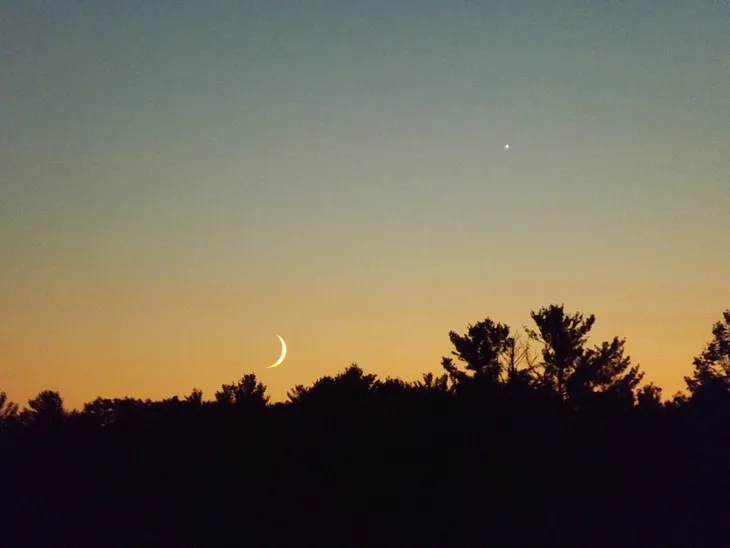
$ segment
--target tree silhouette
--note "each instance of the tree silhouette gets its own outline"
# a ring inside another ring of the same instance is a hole
[[[455,383],[463,382],[469,377],[486,384],[496,384],[510,378],[515,379],[526,373],[517,367],[525,357],[524,350],[518,349],[515,337],[510,336],[510,329],[507,325],[493,322],[490,318],[486,319],[468,326],[466,335],[460,335],[452,330],[448,333],[455,350],[450,353],[461,362],[465,364],[466,372],[459,370],[452,358],[442,358],[441,364]]]
[[[662,389],[650,382],[649,384],[645,385],[638,391],[636,396],[637,400],[637,407],[644,409],[648,409],[654,411],[661,409],[662,405],[661,397]]]
[[[506,348],[503,354],[504,366],[507,382],[513,384],[520,384],[525,385],[530,384],[533,380],[533,373],[535,369],[536,359],[531,350],[530,343],[530,339],[524,340],[518,336],[512,336],[507,340]]]
[[[288,392],[288,398],[291,403],[307,406],[311,406],[321,409],[326,407],[347,409],[370,400],[371,392],[377,381],[377,375],[367,374],[354,362],[342,372],[334,377],[326,376],[319,379],[309,388],[299,384],[292,390]]]
[[[615,338],[610,342],[604,342],[599,346],[588,349],[586,345],[589,333],[595,322],[595,316],[591,315],[586,318],[581,314],[566,315],[563,305],[552,305],[530,314],[538,327],[538,331],[528,331],[530,338],[543,344],[543,360],[540,378],[542,384],[554,390],[563,401],[568,401],[573,405],[579,407],[585,404],[597,394],[601,394],[604,400],[610,399],[615,403],[623,401],[625,405],[632,406],[634,402],[634,391],[644,376],[638,366],[631,366],[630,356],[625,355],[625,339]]]
[[[0,391],[0,426],[9,424],[17,418],[18,414],[18,406],[16,403],[9,401],[5,392]]]
[[[222,405],[230,405],[250,407],[263,407],[267,405],[270,397],[266,395],[266,386],[259,382],[255,374],[245,374],[237,383],[231,384],[223,384],[220,391],[216,392],[215,397],[217,402]]]
[[[203,394],[201,390],[197,389],[193,389],[190,395],[185,397],[185,402],[191,405],[198,406],[202,405],[202,398]]]
[[[715,388],[720,391],[730,391],[730,309],[723,312],[723,319],[715,324],[712,329],[713,339],[705,348],[701,354],[694,359],[694,369],[691,377],[685,377],[686,386],[693,395],[704,388],[709,389]]]
[[[41,391],[35,398],[28,400],[28,412],[26,416],[27,420],[32,423],[41,426],[58,426],[63,422],[66,416],[66,412],[63,405],[63,400],[61,396],[58,392],[49,390]]]
[[[400,399],[404,398],[406,393],[410,391],[412,387],[411,384],[398,378],[389,377],[384,380],[375,382],[372,388],[376,393],[378,398],[385,399]]]
[[[130,421],[143,419],[148,415],[151,404],[150,400],[145,401],[133,398],[120,398],[108,399],[99,397],[93,401],[85,404],[82,412],[86,417],[91,418],[93,422],[101,426],[107,426],[124,421]]]
[[[630,367],[630,357],[624,355],[625,339],[614,338],[611,342],[604,342],[601,346],[584,351],[572,373],[567,380],[566,389],[570,401],[579,405],[592,395],[598,392],[614,397],[616,401],[621,400],[632,405],[634,400],[634,391],[644,375],[637,366]]]
[[[665,407],[669,409],[678,410],[682,410],[686,407],[690,400],[688,396],[680,391],[678,391],[673,394],[672,398],[665,403]]]
[[[445,394],[449,389],[448,383],[449,377],[448,372],[437,377],[433,373],[429,372],[422,375],[422,379],[414,382],[414,388],[428,392],[433,392]]]
[[[581,314],[566,315],[563,305],[551,305],[536,312],[531,312],[531,316],[537,326],[537,331],[528,329],[528,335],[531,339],[541,343],[543,347],[542,351],[543,361],[541,365],[540,381],[545,386],[552,388],[563,401],[568,397],[566,387],[568,377],[574,372],[585,352],[584,347],[587,340],[587,336],[596,321],[593,315],[586,318]]]
[[[380,380],[354,363],[339,373],[290,389],[287,402],[270,405],[265,386],[252,373],[220,388],[213,402],[203,402],[201,390],[153,401],[130,398],[97,399],[85,404],[81,413],[67,413],[58,392],[44,391],[30,401],[16,423],[17,408],[0,392],[0,423],[15,422],[13,428],[0,428],[0,469],[4,500],[11,501],[0,513],[3,546],[215,546],[224,544],[378,546],[450,546],[497,545],[514,546],[725,546],[724,520],[729,513],[730,397],[728,354],[730,313],[713,329],[714,339],[695,361],[692,398],[680,393],[662,404],[660,387],[650,383],[638,388],[643,374],[626,353],[625,340],[617,337],[593,346],[587,342],[595,317],[569,313],[556,304],[531,313],[537,327],[523,341],[506,326],[487,319],[469,327],[465,334],[448,333],[454,349],[441,374],[426,373],[413,383],[390,376]],[[543,345],[535,358],[529,345],[537,341]]]

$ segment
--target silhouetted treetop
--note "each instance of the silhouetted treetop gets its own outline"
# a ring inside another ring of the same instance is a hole
[[[446,373],[436,377],[433,373],[429,372],[422,375],[422,379],[414,382],[413,386],[418,390],[421,390],[426,392],[441,393],[446,393],[449,389],[448,380],[449,382],[449,377]]]
[[[536,327],[523,338],[488,318],[469,326],[464,334],[449,332],[453,357],[443,358],[444,371],[409,382],[389,375],[382,380],[353,363],[342,371],[288,391],[288,402],[270,405],[265,386],[252,373],[220,388],[213,401],[204,401],[201,390],[156,400],[96,398],[79,413],[66,413],[59,393],[44,390],[21,412],[0,392],[0,475],[5,505],[0,513],[1,546],[301,546],[481,546],[704,546],[726,546],[725,519],[730,513],[728,456],[730,452],[730,310],[713,329],[714,338],[695,361],[691,399],[681,394],[662,404],[660,387],[650,384],[639,387],[643,374],[626,353],[626,341],[618,336],[595,345],[588,343],[595,317],[566,313],[561,304],[531,312]]]
[[[723,319],[715,324],[712,329],[713,339],[705,348],[701,354],[694,359],[694,369],[691,377],[685,377],[685,381],[690,392],[694,394],[704,387],[715,387],[719,390],[730,391],[730,310],[726,310],[723,314]]]
[[[83,408],[83,413],[88,417],[93,419],[93,422],[101,426],[106,426],[126,420],[131,420],[145,418],[149,412],[152,401],[132,398],[114,398],[112,399],[99,397],[93,401],[85,404]]]
[[[634,391],[642,379],[644,374],[640,371],[638,366],[631,366],[631,361],[629,356],[624,355],[625,339],[614,338],[611,342],[605,342],[595,348],[586,350],[572,373],[568,378],[566,387],[569,400],[575,404],[581,405],[592,394],[599,392],[609,394],[623,400],[629,404],[633,404],[634,398]]]
[[[566,385],[568,377],[573,373],[584,353],[584,347],[589,333],[596,321],[593,315],[586,318],[580,313],[569,315],[565,313],[563,305],[551,305],[536,312],[531,312],[531,317],[537,326],[537,330],[528,330],[529,337],[543,345],[542,353],[543,359],[540,378],[543,385],[551,386],[562,399],[567,398]]]
[[[333,409],[339,406],[347,408],[364,403],[370,399],[371,392],[377,381],[377,376],[373,374],[367,374],[356,364],[352,364],[334,377],[326,376],[316,380],[310,388],[298,384],[292,391],[288,392],[288,398],[291,403],[309,406],[313,405],[318,408],[323,408],[329,406]]]
[[[503,357],[511,347],[514,341],[510,334],[510,328],[506,325],[494,322],[488,318],[473,325],[469,325],[465,335],[460,335],[453,331],[449,332],[449,337],[455,349],[452,353],[458,360],[465,364],[465,368],[474,377],[489,383],[496,383],[504,379],[505,371]],[[451,358],[444,358],[442,364],[446,371],[457,381],[463,380],[466,374],[457,369]]]
[[[638,366],[631,366],[630,356],[625,355],[625,339],[616,338],[593,348],[586,348],[588,336],[595,322],[595,316],[591,315],[587,317],[580,313],[566,314],[563,305],[552,305],[530,314],[537,325],[537,330],[528,330],[529,337],[543,345],[542,353],[543,361],[539,365],[539,380],[542,385],[551,388],[563,400],[578,406],[585,404],[588,398],[597,393],[603,393],[633,406],[635,389],[644,377]]]
[[[636,396],[637,402],[637,406],[644,409],[649,409],[654,411],[662,408],[662,402],[661,397],[662,389],[652,383],[642,386],[638,391]]]
[[[203,401],[202,399],[203,395],[202,391],[198,389],[193,389],[190,395],[185,397],[185,402],[192,405],[198,406],[202,405]]]
[[[266,386],[258,382],[255,374],[245,374],[237,383],[229,384],[223,384],[220,391],[216,392],[215,397],[218,404],[252,407],[263,407],[267,405],[270,397],[266,395]]]
[[[5,392],[0,391],[0,427],[4,424],[8,424],[17,418],[19,409],[17,404],[9,401]]]
[[[28,409],[26,410],[24,420],[31,423],[41,426],[56,426],[61,424],[64,420],[66,416],[62,397],[58,392],[49,390],[41,391],[35,398],[28,400]]]

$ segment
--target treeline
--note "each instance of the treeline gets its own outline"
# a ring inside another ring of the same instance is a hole
[[[21,410],[0,392],[0,457],[4,507],[0,515],[0,546],[671,546],[726,546],[725,523],[730,507],[730,309],[713,328],[711,340],[694,361],[692,373],[686,379],[688,392],[662,402],[660,387],[644,382],[644,374],[625,352],[625,340],[617,337],[593,346],[587,342],[596,317],[566,312],[563,306],[552,305],[530,313],[534,325],[520,333],[488,318],[468,327],[466,334],[450,333],[454,356],[441,359],[442,370],[411,383],[395,378],[379,379],[353,364],[337,375],[292,388],[285,403],[271,404],[264,385],[252,373],[224,386],[207,402],[200,391],[160,401],[98,398],[68,413],[58,392],[43,391]]]

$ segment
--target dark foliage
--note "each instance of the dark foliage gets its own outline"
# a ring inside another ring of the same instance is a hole
[[[713,330],[714,338],[695,361],[694,375],[686,379],[691,396],[678,395],[664,403],[655,384],[640,385],[643,374],[625,353],[625,340],[618,338],[588,347],[588,336],[596,320],[554,305],[531,314],[536,326],[525,338],[489,318],[468,327],[466,334],[449,333],[456,360],[444,357],[442,374],[427,373],[416,383],[367,374],[357,365],[289,391],[287,403],[270,403],[265,387],[252,373],[222,388],[207,402],[200,391],[159,401],[99,398],[70,413],[57,392],[43,391],[21,411],[0,392],[0,484],[3,488],[0,516],[0,546],[142,547],[147,546],[582,546],[727,546],[725,521],[730,513],[730,366],[730,310]],[[542,346],[540,354],[531,352],[530,341]]]

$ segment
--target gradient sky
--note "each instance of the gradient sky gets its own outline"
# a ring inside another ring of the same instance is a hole
[[[369,372],[412,380],[440,368],[440,358],[452,351],[448,335],[488,316],[517,328],[530,322],[529,311],[553,303],[597,316],[594,343],[616,335],[627,337],[627,350],[668,396],[677,390],[730,301],[730,4],[724,0],[566,1],[277,1],[97,0],[93,2],[11,0],[0,4],[0,389],[22,403],[42,389],[58,389],[72,408],[100,396],[169,397],[199,387],[209,399],[220,385],[254,371],[279,401],[294,384],[307,384],[356,362]],[[266,370],[279,354],[278,333],[287,340],[290,355],[280,368]]]

